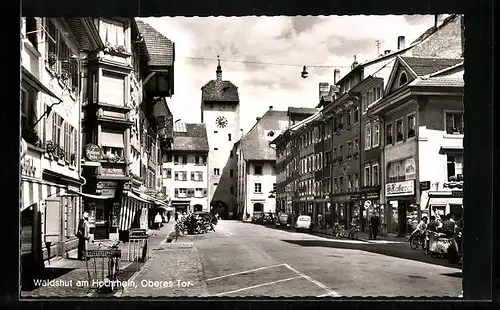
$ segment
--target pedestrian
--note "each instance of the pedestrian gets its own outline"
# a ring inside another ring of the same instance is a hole
[[[320,213],[318,213],[317,218],[317,225],[320,231],[321,231],[322,227],[322,225],[321,227],[322,223],[323,215]]]
[[[437,230],[440,224],[439,223],[434,215],[432,215],[431,217],[430,215],[430,220],[427,226],[428,231],[437,232]]]
[[[443,222],[441,230],[446,236],[450,237],[454,235],[455,231],[455,223],[452,218],[452,216],[451,214],[447,214],[445,217],[445,221]]]
[[[162,221],[162,218],[159,212],[157,212],[157,213],[154,220],[155,225],[157,225],[157,230],[160,230],[161,225]]]
[[[177,222],[179,221],[179,214],[177,210],[174,215],[174,219],[176,223]]]
[[[167,223],[169,223],[171,216],[171,212],[169,211],[167,211]]]
[[[380,222],[380,220],[377,214],[375,213],[373,213],[371,218],[370,219],[370,223],[372,234],[373,240],[376,240],[376,238],[378,234]]]
[[[85,251],[87,250],[87,242],[89,241],[90,237],[90,231],[88,219],[89,215],[86,211],[83,214],[83,218],[79,220],[79,223],[76,236],[78,237],[78,260],[84,260]]]

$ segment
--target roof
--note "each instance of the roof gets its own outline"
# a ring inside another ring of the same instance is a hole
[[[317,119],[322,115],[321,111],[318,110],[317,112],[310,116],[297,123],[292,126],[288,127],[291,131],[300,129],[302,126],[313,121]]]
[[[302,114],[311,115],[317,112],[319,110],[315,108],[291,107],[289,107],[287,113],[288,117],[291,114]]]
[[[209,150],[208,140],[207,136],[206,125],[202,123],[192,124],[179,124],[179,122],[174,125],[173,142],[172,151],[181,151],[204,152],[208,152]],[[181,130],[185,129],[185,131]]]
[[[175,53],[174,42],[173,42],[148,24],[142,21],[136,20],[137,26],[144,39],[148,52],[150,58],[149,61],[149,65],[154,66],[173,66],[175,58]]]
[[[427,30],[419,37],[406,47],[406,48],[394,51],[387,54],[384,54],[373,59],[364,62],[359,64],[349,72],[340,79],[335,85],[340,85],[347,78],[351,76],[355,72],[356,72],[364,67],[369,65],[392,57],[400,54],[414,47],[422,42],[438,31],[445,26],[457,18],[460,14],[453,14],[448,17],[444,19],[440,26],[436,27],[432,26]]]
[[[458,77],[451,77],[446,76],[442,77],[418,78],[411,82],[409,86],[418,86],[423,87],[421,86],[430,87],[432,86],[437,87],[464,87],[464,81],[462,76],[462,78]]]
[[[413,57],[400,57],[403,61],[417,76],[421,76],[428,75],[433,73],[456,65],[464,61],[461,59],[435,58]]]
[[[268,110],[256,123],[250,130],[249,132],[240,139],[241,146],[243,153],[243,159],[247,161],[252,160],[276,160],[276,153],[274,149],[269,146],[269,143],[288,127],[288,120],[287,111]]]
[[[239,102],[239,98],[238,89],[232,82],[224,80],[219,80],[215,79],[217,80],[212,80],[205,84],[202,88],[202,101],[214,101],[235,102]]]

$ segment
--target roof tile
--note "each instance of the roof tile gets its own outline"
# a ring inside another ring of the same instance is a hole
[[[458,64],[464,61],[463,59],[435,58],[411,57],[401,57],[402,60],[419,76],[429,75],[430,74],[447,68]]]
[[[238,89],[232,82],[223,80],[212,80],[205,84],[202,88],[202,101],[216,101],[235,102],[239,102],[239,98]]]
[[[144,39],[150,58],[149,65],[156,66],[173,66],[175,58],[174,42],[170,40],[147,23],[137,20],[136,22],[140,33],[143,35]]]
[[[182,132],[174,131],[173,144],[172,151],[183,151],[204,152],[208,152],[209,150],[208,140],[207,136],[206,125],[202,123],[196,124],[184,124],[184,126],[179,126],[186,130]]]

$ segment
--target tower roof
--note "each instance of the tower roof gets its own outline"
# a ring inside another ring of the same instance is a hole
[[[238,89],[232,82],[228,81],[222,80],[222,69],[220,63],[220,59],[217,55],[218,60],[218,64],[216,72],[216,79],[212,80],[207,83],[201,88],[202,92],[202,101],[229,102],[239,102],[239,98]]]

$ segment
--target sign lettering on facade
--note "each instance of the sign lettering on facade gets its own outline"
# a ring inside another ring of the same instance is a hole
[[[420,182],[420,189],[421,191],[430,190],[430,181],[423,181],[425,182]]]
[[[35,166],[33,157],[26,155],[25,155],[21,163],[21,175],[29,176],[31,177],[35,177],[36,171],[36,166]]]
[[[415,191],[414,185],[414,181],[413,180],[409,180],[409,181],[396,182],[392,183],[387,183],[386,186],[386,196],[390,197],[393,196],[397,196],[414,195]]]
[[[99,146],[94,144],[88,144],[85,149],[85,155],[87,160],[92,161],[98,161],[102,158],[102,154],[101,150]]]

